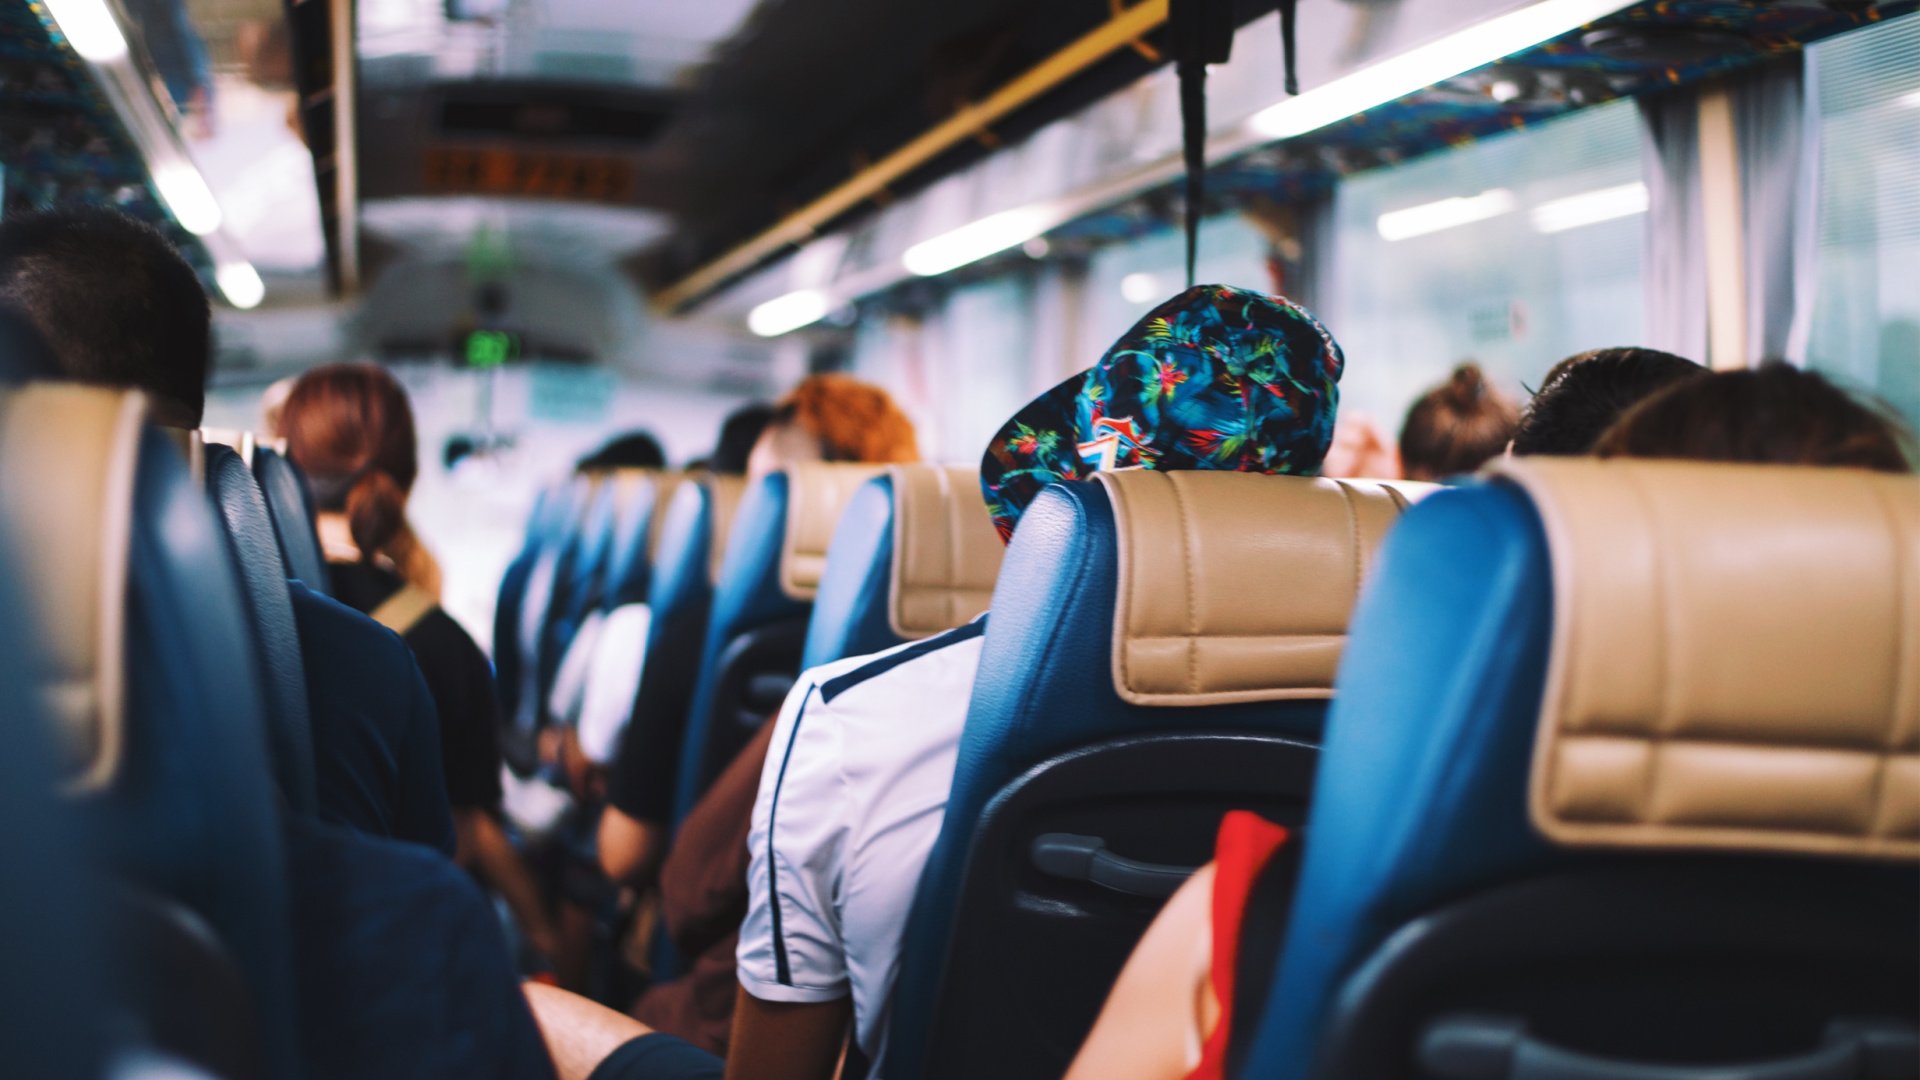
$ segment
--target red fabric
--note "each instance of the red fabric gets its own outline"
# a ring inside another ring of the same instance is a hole
[[[1233,1006],[1234,982],[1241,924],[1250,894],[1262,869],[1288,839],[1288,830],[1248,811],[1231,811],[1222,820],[1216,842],[1215,873],[1211,903],[1212,943],[1209,977],[1221,1010],[1218,1022],[1204,1043],[1200,1063],[1188,1076],[1188,1080],[1225,1080],[1225,1068]]]

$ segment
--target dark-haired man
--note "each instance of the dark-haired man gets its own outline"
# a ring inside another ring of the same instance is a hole
[[[1640,347],[1614,347],[1581,352],[1559,362],[1550,371],[1523,414],[1510,450],[1517,455],[1580,456],[1589,452],[1600,435],[1631,406],[1668,385],[1707,372],[1700,364],[1669,353]]]

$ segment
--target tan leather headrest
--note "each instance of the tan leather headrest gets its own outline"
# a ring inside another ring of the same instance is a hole
[[[1833,469],[1545,459],[1505,463],[1497,470],[1528,491],[1545,524],[1553,565],[1554,635],[1530,785],[1530,814],[1551,840],[1570,845],[1713,848],[1912,859],[1920,856],[1920,478]]]
[[[678,472],[661,472],[653,475],[654,491],[647,543],[647,560],[650,565],[657,565],[660,544],[667,516],[667,508],[678,487],[686,478],[686,474]]]
[[[1138,705],[1194,705],[1329,698],[1352,607],[1382,537],[1408,505],[1435,487],[1422,483],[1319,479],[1235,473],[1138,470],[1098,474],[1113,500],[1119,549],[1113,658],[1115,689],[1122,699]]]
[[[780,580],[782,591],[792,599],[810,601],[814,597],[826,566],[827,552],[843,510],[859,486],[882,472],[885,466],[842,463],[808,463],[785,468],[789,486],[787,518],[781,557]]]
[[[134,488],[145,405],[139,394],[66,384],[37,384],[0,393],[0,522],[7,556],[14,561],[19,596],[35,636],[34,683],[45,712],[57,723],[65,772],[76,790],[104,787],[116,770],[123,747],[125,608]]]
[[[894,633],[907,639],[927,637],[961,625],[988,609],[1005,548],[992,524],[982,496],[976,467],[921,465],[889,465],[894,505],[894,527],[889,620]]]
[[[710,581],[715,585],[719,583],[726,550],[737,509],[747,487],[745,477],[716,474],[707,474],[699,479],[711,501],[711,544],[709,554]]]

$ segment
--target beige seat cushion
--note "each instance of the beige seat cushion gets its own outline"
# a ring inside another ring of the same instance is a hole
[[[929,465],[890,465],[894,504],[894,543],[892,560],[890,623],[894,632],[906,640],[927,637],[961,625],[988,609],[1005,548],[993,526],[982,495],[976,467]]]
[[[0,543],[16,572],[15,582],[38,646],[32,665],[36,692],[58,728],[65,772],[75,789],[104,787],[116,770],[123,746],[125,606],[132,508],[144,406],[139,394],[62,384],[37,384],[0,393]]]
[[[841,463],[807,463],[785,469],[789,484],[787,518],[781,555],[780,576],[782,591],[793,600],[809,601],[814,597],[825,568],[828,550],[841,515],[854,492],[868,480],[882,473],[884,466]]]
[[[1554,635],[1530,789],[1531,819],[1549,839],[1568,845],[1705,848],[1920,858],[1920,478],[1837,470],[1651,462],[1534,460],[1501,467],[1534,499],[1545,525],[1553,559]]]
[[[744,477],[716,474],[707,474],[697,479],[711,503],[711,530],[709,560],[710,581],[715,585],[719,583],[727,546],[736,512],[747,486]]]
[[[1317,479],[1221,472],[1156,472],[1140,470],[1099,474],[1113,501],[1119,545],[1119,577],[1113,651],[1115,689],[1122,699],[1139,705],[1191,705],[1329,698],[1352,607],[1382,537],[1407,506],[1434,487],[1420,483]]]

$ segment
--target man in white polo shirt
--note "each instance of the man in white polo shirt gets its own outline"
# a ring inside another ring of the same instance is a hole
[[[928,853],[939,833],[987,624],[984,617],[940,636],[808,670],[790,692],[777,719],[755,806],[750,837],[749,905],[737,953],[740,990],[728,1060],[729,1078],[830,1077],[836,1072],[851,1018],[855,1049],[870,1062],[881,1062],[902,933]],[[1284,299],[1222,286],[1199,286],[1158,306],[1115,343],[1096,366],[1067,380],[1024,408],[990,443],[981,469],[984,500],[1004,540],[1011,537],[1021,512],[1047,484],[1116,468],[1209,469],[1313,475],[1330,443],[1343,356],[1313,315]]]

